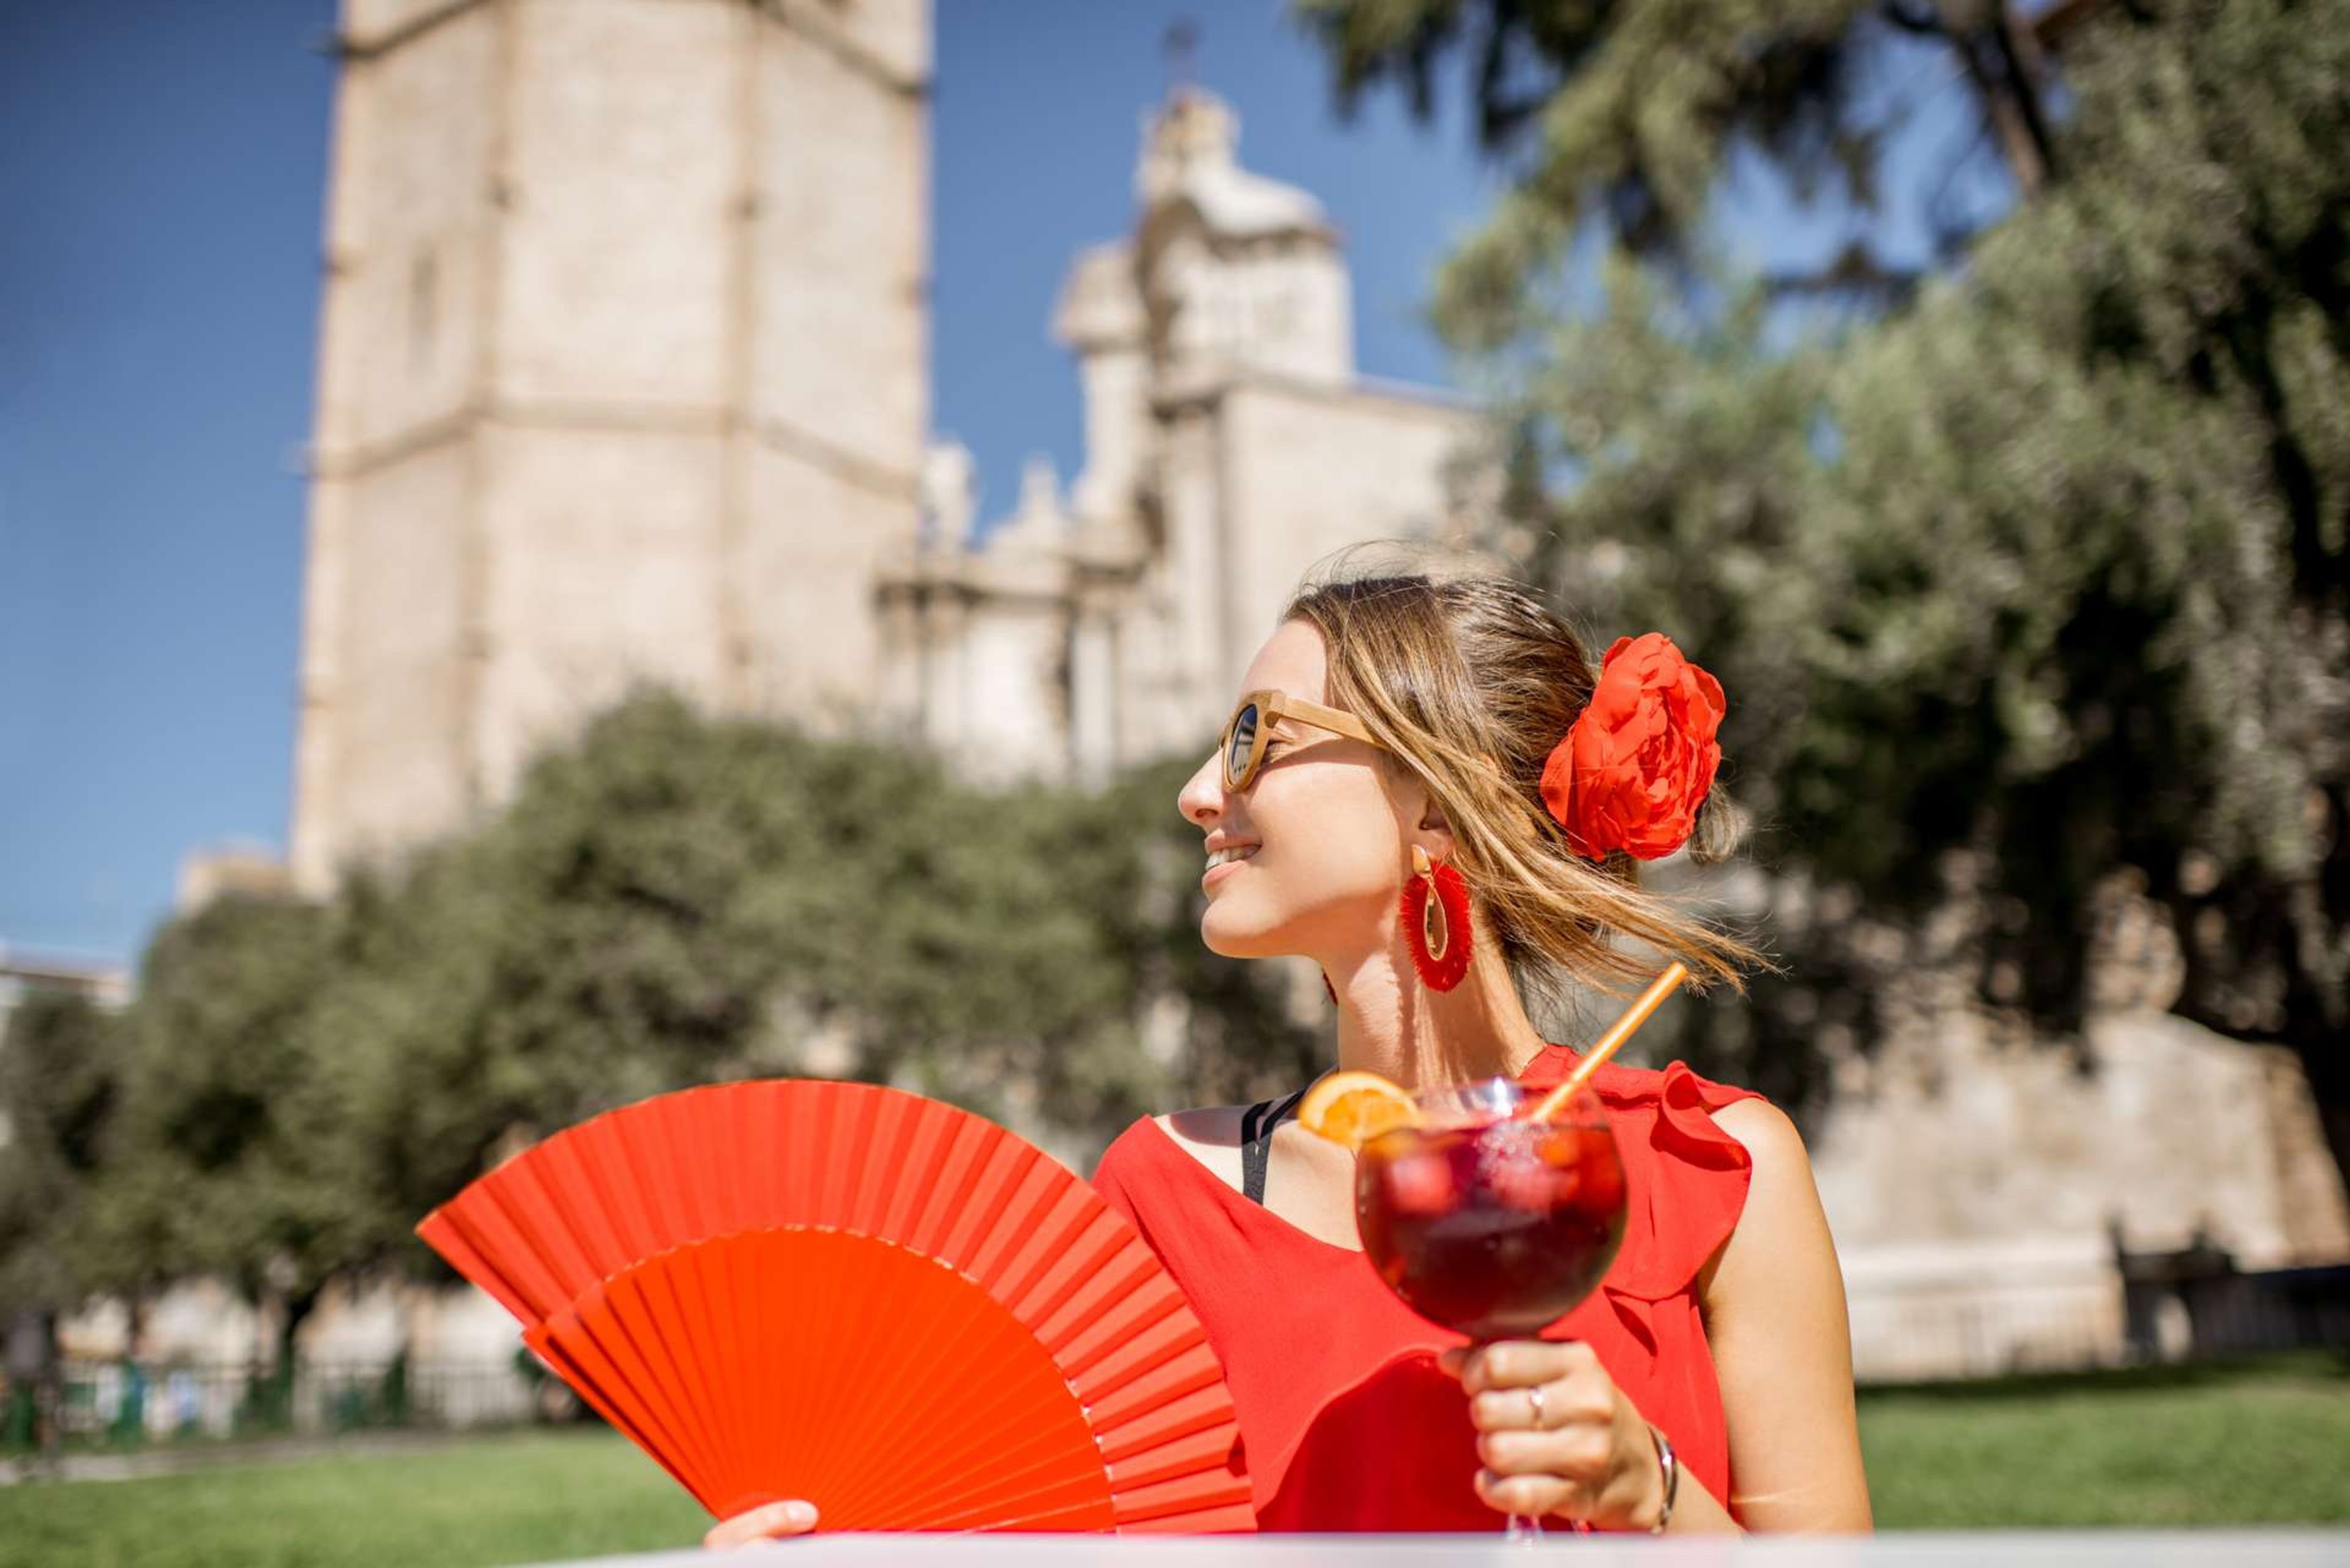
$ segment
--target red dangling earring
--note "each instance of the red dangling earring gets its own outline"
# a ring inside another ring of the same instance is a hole
[[[1409,933],[1413,961],[1422,981],[1431,990],[1449,991],[1457,985],[1468,971],[1471,944],[1469,895],[1464,878],[1449,864],[1432,864],[1424,850],[1416,844],[1412,849],[1415,875],[1407,881],[1401,893],[1400,914]]]

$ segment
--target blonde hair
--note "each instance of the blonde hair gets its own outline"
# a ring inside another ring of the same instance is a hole
[[[1389,749],[1384,763],[1419,777],[1456,838],[1455,863],[1470,887],[1477,932],[1496,940],[1523,999],[1570,1010],[1572,983],[1614,992],[1653,978],[1650,959],[1617,940],[1627,938],[1685,962],[1698,989],[1718,981],[1743,992],[1742,966],[1772,967],[1762,952],[1640,887],[1636,861],[1619,850],[1598,863],[1575,853],[1543,803],[1539,784],[1546,760],[1592,696],[1597,671],[1581,639],[1533,590],[1485,565],[1388,541],[1344,550],[1309,573],[1280,616],[1315,625],[1326,644],[1328,701],[1355,714]],[[1743,835],[1742,821],[1718,786],[1700,812],[1688,853],[1700,865],[1729,857]]]

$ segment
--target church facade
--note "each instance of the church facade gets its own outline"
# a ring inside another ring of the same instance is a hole
[[[1204,742],[1302,572],[1326,553],[1367,537],[1461,538],[1477,493],[1482,426],[1468,407],[1439,391],[1367,381],[1355,371],[1350,281],[1339,235],[1312,196],[1250,171],[1238,161],[1238,117],[1211,93],[1185,87],[1147,119],[1136,173],[1137,216],[1128,237],[1081,251],[1065,276],[1052,328],[1076,358],[1084,405],[1085,465],[1066,492],[1047,463],[1032,462],[1014,515],[973,541],[970,454],[951,444],[934,449],[926,473],[926,527],[916,551],[890,564],[880,585],[886,690],[896,711],[916,714],[921,735],[985,777],[1047,759],[1084,780]]]

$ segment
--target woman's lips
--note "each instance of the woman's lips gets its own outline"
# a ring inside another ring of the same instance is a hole
[[[1205,870],[1201,879],[1203,889],[1216,885],[1231,873],[1254,857],[1257,851],[1253,849],[1248,855],[1222,862]]]

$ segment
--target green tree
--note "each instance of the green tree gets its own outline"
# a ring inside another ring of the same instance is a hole
[[[36,991],[11,1012],[0,1047],[0,1118],[5,1118],[6,1142],[0,1144],[0,1314],[24,1308],[51,1313],[72,1308],[87,1292],[88,1262],[77,1240],[109,1121],[118,1104],[120,1070],[114,1020],[86,998],[73,993]]]
[[[205,1272],[224,1277],[252,1302],[279,1306],[279,1377],[290,1376],[295,1336],[324,1289],[385,1227],[373,1175],[354,1158],[348,1068],[353,1041],[312,1026],[315,1011],[338,961],[335,912],[305,900],[234,895],[172,920],[159,932],[142,960],[137,1000],[125,1017],[120,1111],[110,1119],[88,1232],[95,1282],[138,1302],[171,1281]]]
[[[1456,252],[1438,282],[1433,316],[1450,339],[1466,348],[1503,349],[1544,329],[1544,294],[1528,286],[1562,257],[1579,231],[1596,223],[1642,259],[1681,271],[1703,261],[1701,233],[1732,154],[1751,150],[1777,168],[1798,197],[1874,208],[1886,191],[1887,152],[1916,108],[1910,84],[1938,67],[1961,84],[1974,116],[2017,189],[2036,194],[2056,169],[2049,51],[2095,4],[2063,0],[2033,15],[1993,0],[1653,0],[1641,4],[1566,4],[1555,0],[1293,0],[1293,13],[1325,46],[1342,111],[1381,85],[1399,87],[1420,117],[1432,115],[1441,72],[1461,64],[1480,145],[1509,164],[1513,178],[1487,222]],[[1914,281],[1914,264],[1888,256],[1863,232],[1824,269],[1784,283],[1880,299],[1903,295]],[[1946,247],[1965,240],[1966,214],[1936,214]]]
[[[359,1039],[360,1135],[390,1204],[412,1220],[475,1175],[495,1153],[613,1106],[675,1087],[747,1075],[805,1072],[815,1036],[832,1040],[846,1075],[909,1085],[998,1117],[1038,1114],[1060,1126],[1107,1129],[1164,1096],[1166,1075],[1135,1039],[1138,987],[1164,941],[1137,913],[1156,836],[1138,836],[1107,799],[1034,785],[987,791],[956,782],[933,758],[858,740],[820,740],[759,720],[708,717],[675,696],[646,691],[533,764],[512,803],[476,832],[433,846],[396,874],[359,873],[345,884],[346,960],[321,1009]]]
[[[1622,162],[1591,151],[1610,137],[1648,148],[1648,126],[1710,126],[1659,201],[1676,213],[1698,212],[1739,138],[1768,149],[1769,82],[1723,67],[1740,7],[1540,8],[1544,16],[1601,18],[1584,54],[1551,49],[1542,148],[1484,234],[1447,269],[1440,317],[1462,346],[1512,355],[1528,501],[1503,542],[1565,600],[1607,626],[1659,626],[1698,652],[1731,691],[1728,784],[1767,826],[1762,857],[1782,875],[1773,924],[1796,967],[1748,1012],[1752,1060],[1801,1080],[1807,1043],[1880,993],[1887,975],[1926,956],[1972,961],[1985,1000],[2074,1024],[2116,891],[2141,892],[2167,912],[2186,967],[2175,1010],[2237,1037],[2292,1046],[2307,1070],[2338,1163],[2350,1164],[2350,9],[2337,0],[2054,6],[2033,32],[2061,26],[2067,114],[2039,128],[2046,155],[2023,203],[1966,248],[1960,265],[1880,317],[1774,349],[1760,296],[1709,311],[1629,262],[1616,267],[1602,318],[1568,324],[1549,308],[1545,269]],[[1306,9],[1382,16],[1392,38],[1439,37],[1534,7],[1363,3]],[[1855,28],[1986,12],[1948,6],[1837,7]],[[1629,52],[1630,30],[1682,9],[1685,36]],[[1742,35],[1767,57],[1769,28]]]
[[[4,1436],[12,1440],[39,1427],[53,1445],[55,1422],[33,1417],[37,1407],[55,1412],[60,1395],[56,1336],[58,1319],[91,1293],[92,1275],[83,1231],[108,1129],[119,1101],[118,1033],[112,1018],[81,995],[35,991],[10,1012],[0,1050],[0,1333],[20,1323],[36,1327],[45,1350],[38,1366],[12,1366],[11,1378],[33,1372],[33,1386],[11,1390]]]

